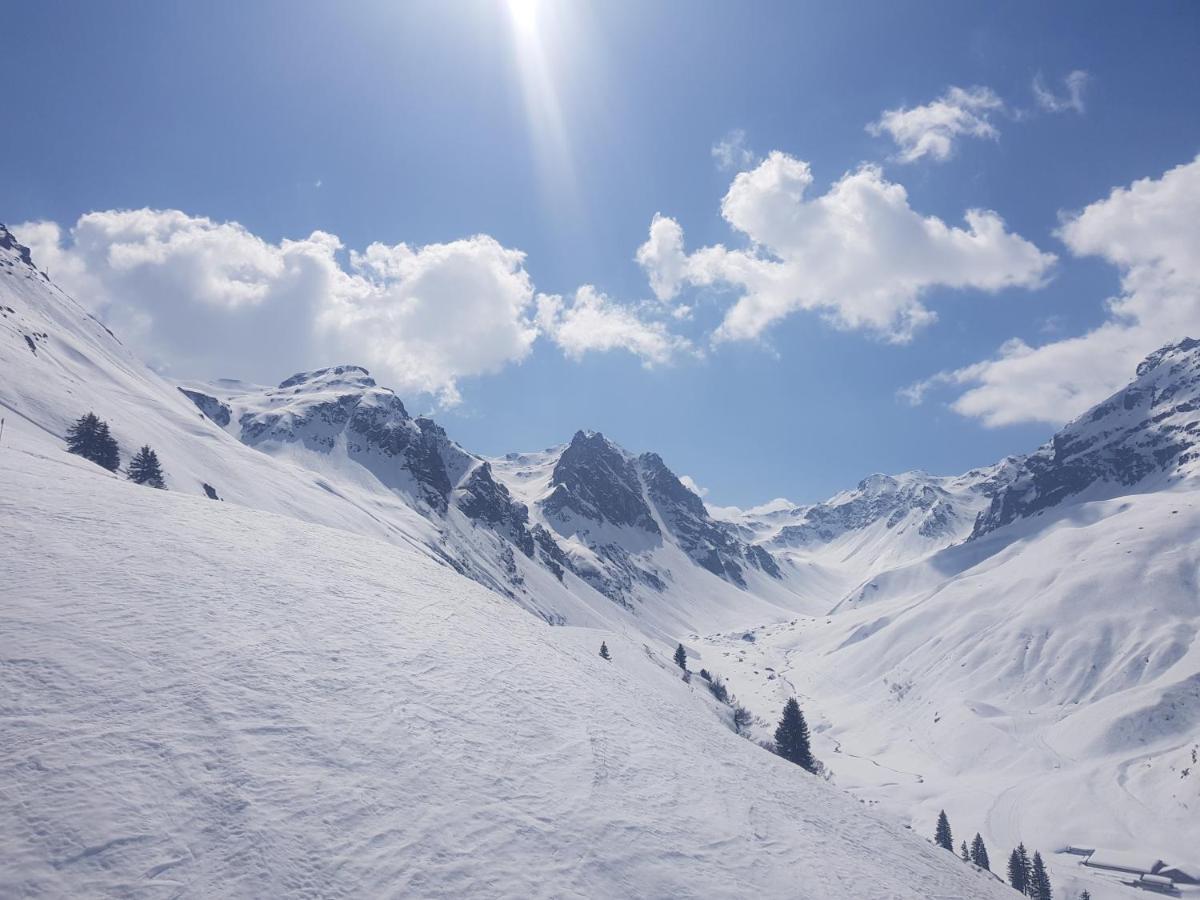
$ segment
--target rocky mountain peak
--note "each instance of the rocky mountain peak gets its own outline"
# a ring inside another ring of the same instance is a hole
[[[31,267],[34,267],[29,248],[17,241],[15,237],[7,228],[4,224],[0,223],[0,249],[9,251],[17,256],[21,262]]]
[[[373,388],[377,386],[367,369],[354,365],[341,365],[296,374],[286,379],[278,385],[278,391],[297,388],[318,389],[341,388],[348,390],[359,390]]]
[[[979,516],[971,537],[979,537],[1016,520],[1039,513],[1087,490],[1099,496],[1125,490],[1137,484],[1190,474],[1199,455],[1196,448],[1200,440],[1200,341],[1188,338],[1156,350],[1137,366],[1135,378],[1129,385],[1069,423],[1034,453],[1011,461],[1012,482],[994,496],[990,506]]]
[[[541,504],[548,515],[561,519],[572,516],[622,527],[638,528],[655,536],[661,532],[643,497],[637,471],[629,455],[598,432],[578,431],[558,459],[552,474],[553,491]]]

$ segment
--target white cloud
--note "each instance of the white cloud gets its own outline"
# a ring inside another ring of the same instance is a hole
[[[719,141],[712,146],[711,153],[718,169],[722,171],[740,171],[752,165],[755,159],[754,152],[746,145],[746,133],[740,129],[736,129],[729,132]]]
[[[699,497],[703,498],[708,495],[709,490],[701,486],[689,475],[681,475],[679,480],[686,488]]]
[[[658,298],[669,302],[685,284],[730,286],[741,292],[714,335],[715,340],[753,339],[777,321],[798,310],[820,310],[836,327],[867,330],[893,341],[904,341],[935,316],[919,299],[925,291],[936,286],[993,291],[1012,286],[1036,287],[1042,283],[1055,258],[1007,230],[996,213],[972,209],[965,213],[966,228],[951,227],[938,218],[922,216],[911,208],[903,186],[886,181],[878,168],[868,165],[843,176],[823,196],[806,197],[813,180],[808,164],[776,150],[754,170],[737,175],[721,205],[727,223],[750,239],[750,249],[732,249],[720,244],[685,253],[681,228],[674,220],[656,215],[647,241],[637,253]]]
[[[220,223],[174,210],[144,210],[93,212],[82,216],[66,235],[54,222],[26,223],[13,228],[57,282],[96,312],[151,363],[180,374],[210,376],[229,374],[264,381],[276,380],[297,369],[351,360],[377,370],[381,380],[403,391],[431,392],[447,403],[456,402],[459,378],[493,372],[526,356],[537,334],[533,320],[533,285],[523,267],[523,255],[485,236],[417,248],[372,244],[361,254],[353,253],[349,272],[336,259],[342,243],[335,236],[319,231],[302,240],[265,241],[236,223]]]
[[[1063,78],[1065,94],[1057,95],[1047,88],[1041,74],[1035,76],[1032,87],[1037,104],[1041,109],[1051,112],[1073,111],[1080,114],[1085,112],[1083,94],[1089,79],[1088,72],[1081,70],[1074,70]]]
[[[887,133],[900,149],[899,159],[904,162],[913,162],[925,157],[942,162],[952,155],[957,138],[968,137],[997,139],[999,133],[990,120],[991,113],[1004,109],[1003,101],[989,88],[976,86],[969,88],[951,87],[939,98],[925,105],[909,108],[902,107],[884,112],[879,120],[866,126],[869,132],[877,137]]]
[[[1076,256],[1100,256],[1121,270],[1121,294],[1107,301],[1109,320],[1089,332],[1033,348],[1016,338],[1005,343],[994,358],[939,375],[906,389],[905,395],[918,402],[936,385],[956,385],[968,388],[953,401],[952,408],[989,426],[1035,421],[1060,424],[1099,402],[1129,381],[1139,360],[1160,346],[1200,333],[1200,191],[1200,156],[1153,179],[1142,179],[1125,188],[1115,188],[1109,196],[1064,219],[1058,235]]]
[[[677,294],[684,279],[687,260],[684,248],[682,227],[673,219],[656,212],[652,220],[647,241],[638,248],[635,259],[647,273],[652,291],[660,300],[668,301]]]
[[[667,364],[681,354],[692,352],[691,345],[684,338],[671,334],[662,322],[644,319],[633,309],[616,303],[590,285],[582,285],[568,303],[559,295],[539,295],[537,301],[537,322],[544,332],[571,358],[578,360],[588,353],[625,350],[641,358],[646,367]]]

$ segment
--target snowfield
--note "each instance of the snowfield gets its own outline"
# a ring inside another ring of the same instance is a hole
[[[1072,899],[1086,887],[1097,900],[1132,896],[1117,880],[1081,868],[1079,857],[1053,853],[1071,844],[1125,851],[1196,870],[1200,857],[1200,646],[1196,639],[1200,621],[1200,497],[1190,482],[1163,491],[1057,509],[872,580],[829,615],[756,629],[751,643],[738,633],[712,635],[702,648],[702,663],[725,675],[741,701],[764,714],[797,692],[815,730],[814,749],[835,771],[837,783],[926,832],[944,807],[960,840],[981,831],[995,867],[1019,841],[1042,850],[1058,893]]]
[[[48,453],[18,438],[0,450],[0,580],[6,586],[0,616],[0,896],[163,897],[386,896],[1000,898],[1011,895],[998,881],[868,811],[844,793],[733,734],[702,686],[682,683],[665,654],[610,632],[549,627],[513,604],[411,550],[236,505],[134,486],[64,453]],[[608,640],[613,662],[598,657],[600,639]]]

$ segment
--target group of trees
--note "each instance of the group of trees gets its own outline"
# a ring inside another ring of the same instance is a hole
[[[819,773],[820,767],[812,754],[809,730],[802,712],[795,698],[790,698],[785,704],[782,716],[775,731],[773,745],[764,745],[780,756],[810,772]],[[752,712],[739,704],[729,692],[720,676],[701,668],[699,673],[714,697],[732,708],[734,730],[739,734],[745,734],[753,720]],[[673,660],[687,678],[690,674],[687,667],[687,654],[683,644],[678,644]]]
[[[1011,852],[1008,863],[1008,879],[1011,886],[1034,900],[1053,900],[1053,892],[1047,871],[1040,853],[1035,851],[1031,858],[1022,842]],[[990,862],[985,844],[980,834],[976,834],[969,848],[964,840],[959,851],[961,858],[986,870],[990,870]],[[943,809],[939,814],[935,830],[934,843],[949,851],[954,853],[954,842],[951,827],[946,813]],[[1090,894],[1085,890],[1079,900],[1090,900]]]
[[[960,855],[963,860],[990,871],[990,861],[986,847],[981,835],[977,832],[974,837],[969,848],[965,840],[960,843]],[[939,814],[936,827],[934,840],[937,845],[954,853],[954,843],[951,827],[946,814],[943,809]]]
[[[1008,864],[1008,875],[1010,886],[1035,900],[1052,900],[1053,896],[1051,884],[1040,852],[1035,851],[1031,860],[1022,842],[1011,852]]]
[[[108,424],[90,411],[72,424],[67,432],[67,451],[89,460],[112,472],[116,472],[120,464],[120,453],[118,443],[112,436]],[[138,484],[148,485],[157,488],[165,488],[163,473],[156,452],[145,444],[131,459],[127,472],[128,478]]]

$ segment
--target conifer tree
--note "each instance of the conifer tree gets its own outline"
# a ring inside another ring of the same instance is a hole
[[[96,456],[93,461],[110,471],[114,472],[118,469],[120,462],[118,445],[115,439],[111,436],[108,424],[104,421],[100,421],[96,436],[97,447]]]
[[[971,847],[971,861],[980,867],[986,870],[990,870],[990,862],[984,841],[978,832],[974,838]]]
[[[68,452],[86,457],[95,443],[96,432],[99,426],[99,421],[93,412],[89,412],[78,419],[69,427],[66,436]]]
[[[952,834],[948,818],[944,810],[939,812],[935,833],[935,843],[939,846],[954,853]]]
[[[735,732],[739,734],[744,734],[747,728],[752,724],[753,717],[749,709],[735,703],[733,713],[733,721]]]
[[[1051,884],[1040,852],[1035,851],[1033,858],[1029,887],[1029,895],[1036,900],[1053,900]]]
[[[967,845],[965,841],[961,841],[960,854],[962,860],[966,862],[970,862],[971,860]]]
[[[83,457],[111,471],[115,471],[119,465],[119,451],[116,441],[112,438],[107,424],[96,417],[94,413],[89,412],[72,424],[67,433],[67,448],[69,452]]]
[[[1024,890],[1029,895],[1032,891],[1032,870],[1031,861],[1027,851],[1022,842],[1018,846],[1017,851],[1023,874],[1024,884]]]
[[[130,462],[128,476],[131,481],[161,489],[165,487],[162,471],[156,453],[148,445],[144,445]]]
[[[1091,896],[1088,890],[1084,889],[1079,896],[1079,900],[1091,900]]]
[[[687,654],[682,644],[680,643],[675,651],[674,658],[675,663],[685,672],[687,672]]]
[[[604,659],[607,660],[611,660],[610,654],[605,642],[603,640],[598,654]]]
[[[1024,894],[1027,892],[1028,881],[1025,867],[1023,864],[1020,850],[1014,849],[1010,855],[1008,866],[1008,879],[1011,886],[1016,890]]]
[[[816,764],[811,752],[809,731],[803,715],[795,698],[790,698],[785,705],[783,714],[775,732],[776,751],[782,757],[800,766],[810,772],[816,772]]]

